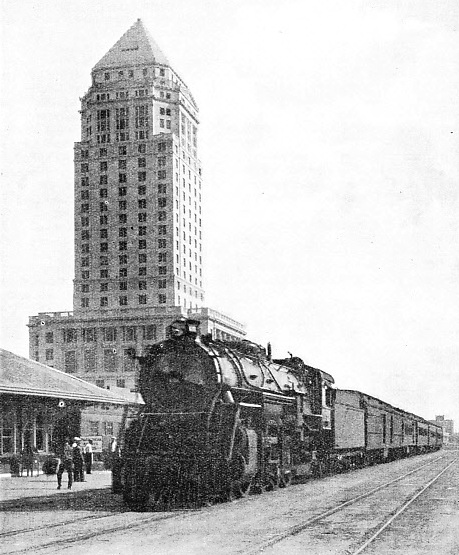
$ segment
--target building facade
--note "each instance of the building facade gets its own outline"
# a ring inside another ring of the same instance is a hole
[[[203,332],[227,339],[242,338],[245,334],[244,326],[219,312],[204,307],[202,244],[202,172],[198,154],[198,108],[189,89],[151,37],[140,19],[134,24],[92,69],[92,85],[81,100],[81,140],[74,145],[74,230],[75,266],[73,311],[41,313],[29,319],[29,357],[104,387],[113,386],[135,388],[135,364],[129,352],[142,353],[149,345],[165,338],[167,326],[178,317],[195,315],[202,323]]]

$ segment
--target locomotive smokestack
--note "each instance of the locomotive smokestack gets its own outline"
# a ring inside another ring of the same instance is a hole
[[[272,359],[272,349],[271,344],[272,343],[268,342],[267,347],[267,357],[270,362]]]

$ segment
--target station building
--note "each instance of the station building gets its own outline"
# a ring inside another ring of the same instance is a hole
[[[29,318],[29,354],[31,358],[103,387],[136,389],[136,368],[130,352],[142,354],[149,345],[165,338],[167,327],[177,318],[187,316],[199,318],[203,333],[211,333],[214,338],[241,339],[246,334],[244,325],[218,311],[205,307],[203,279],[203,256],[202,207],[203,191],[202,168],[198,155],[199,110],[191,91],[152,38],[140,19],[132,26],[92,69],[90,87],[81,99],[81,140],[74,145],[74,231],[75,265],[73,311],[40,313]]]
[[[124,412],[129,409],[135,409],[143,404],[141,397],[122,395],[97,387],[78,378],[39,363],[0,349],[0,463],[8,463],[12,455],[18,455],[28,446],[32,448],[39,459],[55,451],[57,446],[61,445],[66,437],[97,437],[100,441],[100,445],[107,447],[111,436],[118,436]]]

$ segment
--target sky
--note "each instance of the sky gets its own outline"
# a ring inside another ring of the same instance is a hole
[[[0,252],[0,347],[28,356],[27,317],[42,311],[72,310],[73,248],[73,143],[80,140],[79,99],[90,86],[90,70],[139,17],[189,87],[200,108],[199,154],[203,167],[204,284],[207,305],[246,323],[249,338],[261,344],[272,343],[274,356],[283,357],[289,352],[332,374],[338,387],[360,390],[429,419],[438,414],[455,419],[459,431],[459,278],[458,187],[459,87],[457,26],[459,6],[456,0],[282,0],[129,0],[40,0],[0,0],[1,37]]]

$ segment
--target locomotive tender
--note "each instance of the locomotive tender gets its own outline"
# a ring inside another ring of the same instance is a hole
[[[289,485],[293,479],[319,475],[358,465],[371,464],[441,448],[442,432],[440,427],[360,392],[334,389],[332,376],[318,369],[306,365],[297,357],[273,361],[261,346],[246,341],[226,342],[199,336],[199,321],[181,319],[170,326],[168,339],[150,347],[146,355],[138,358],[140,364],[139,387],[146,406],[127,423],[122,443],[120,464],[114,469],[114,484],[118,484],[128,505],[135,509],[144,509],[149,502],[162,506],[209,503],[218,500],[230,500],[247,494]]]

